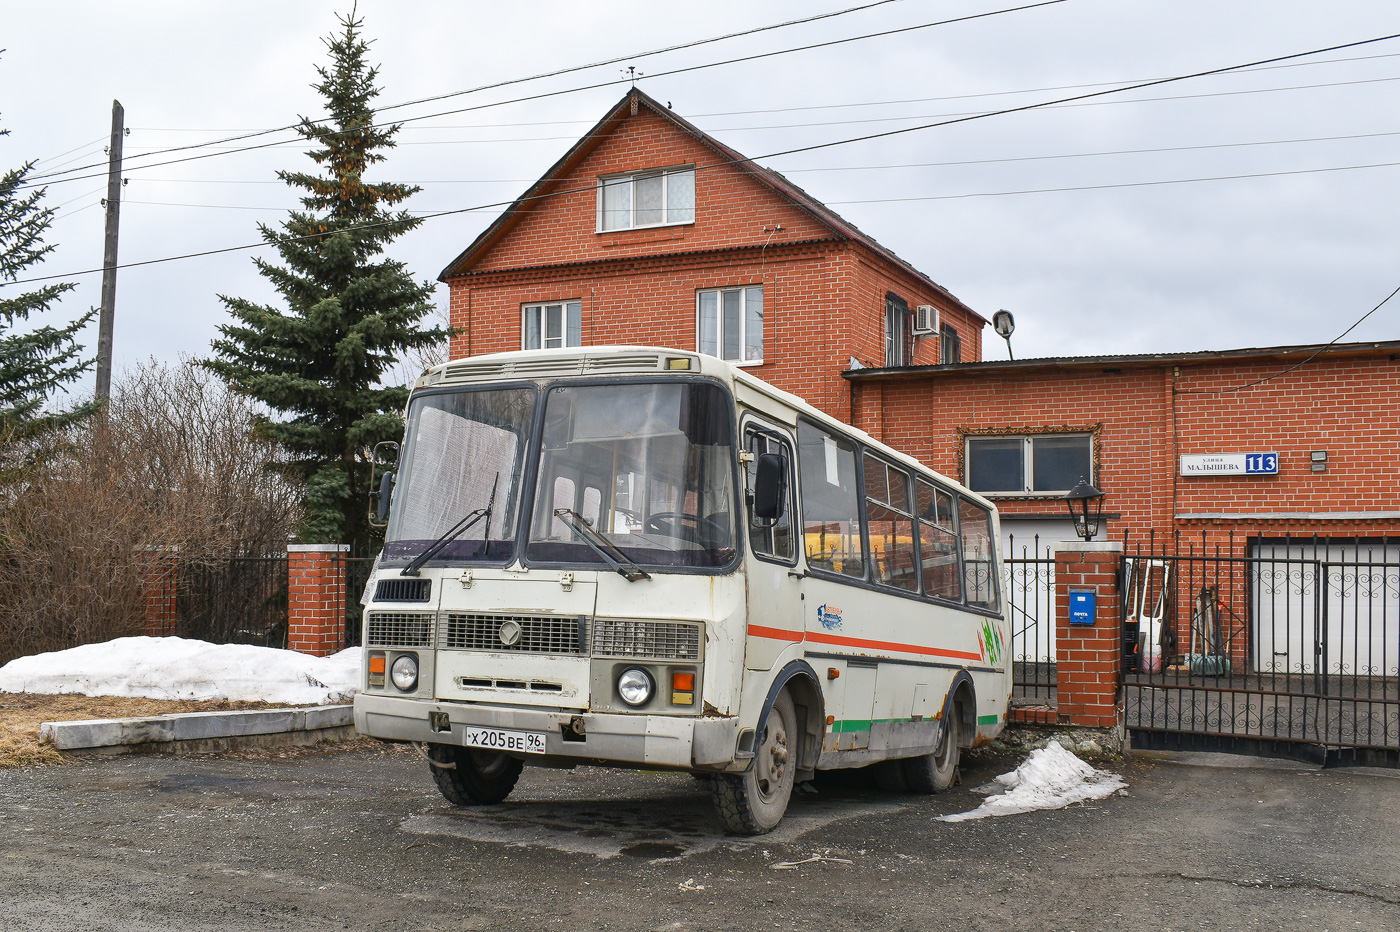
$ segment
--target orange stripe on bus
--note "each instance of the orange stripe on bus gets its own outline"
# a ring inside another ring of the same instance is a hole
[[[918,654],[976,661],[983,659],[980,653],[847,637],[814,632],[804,632],[750,625],[748,631],[749,635],[793,642],[809,641],[839,646]]]
[[[793,642],[801,642],[804,638],[804,632],[787,630],[756,625],[748,625],[748,631],[749,635]]]

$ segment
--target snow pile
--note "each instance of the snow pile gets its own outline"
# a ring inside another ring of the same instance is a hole
[[[1015,771],[997,776],[994,781],[974,791],[991,794],[981,806],[972,811],[936,817],[941,821],[951,822],[1010,815],[1040,810],[1063,808],[1073,803],[1104,798],[1127,786],[1119,775],[1094,769],[1052,739],[1046,747],[1035,751]]]
[[[360,649],[354,648],[323,658],[286,650],[247,645],[219,645],[184,638],[138,636],[18,658],[0,668],[0,692],[18,692],[169,699],[253,701],[305,705],[350,701],[360,682]]]

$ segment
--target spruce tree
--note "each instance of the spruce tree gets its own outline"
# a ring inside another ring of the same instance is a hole
[[[41,442],[94,411],[98,405],[93,401],[57,409],[44,407],[63,387],[91,367],[92,359],[81,359],[82,346],[75,341],[79,332],[96,314],[93,309],[68,324],[28,326],[29,321],[49,312],[56,301],[75,286],[66,282],[45,284],[29,291],[20,291],[15,282],[56,248],[43,240],[53,218],[53,209],[40,206],[47,189],[25,182],[35,163],[30,161],[0,177],[0,477],[5,477],[42,448]]]
[[[415,281],[402,262],[379,257],[387,245],[422,222],[397,206],[420,189],[414,186],[365,180],[366,169],[383,161],[400,126],[375,126],[374,102],[378,69],[365,63],[369,45],[361,36],[362,19],[338,17],[342,30],[327,39],[330,65],[316,68],[328,115],[320,121],[302,117],[297,132],[316,147],[307,153],[320,169],[316,173],[278,171],[279,179],[302,192],[302,210],[292,211],[278,230],[259,224],[262,236],[281,256],[280,264],[255,258],[258,270],[277,290],[286,308],[220,295],[235,321],[222,326],[206,365],[238,392],[260,401],[269,411],[259,425],[265,436],[288,451],[289,460],[278,465],[304,484],[306,498],[301,537],[308,542],[349,542],[358,553],[368,551],[371,539],[366,519],[367,453],[377,441],[400,437],[407,388],[382,385],[396,358],[409,350],[440,342],[448,332],[420,324],[432,310],[433,283]]]

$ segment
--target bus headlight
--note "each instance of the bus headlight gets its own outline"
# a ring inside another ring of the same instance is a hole
[[[653,678],[646,670],[636,667],[629,667],[620,674],[617,683],[618,693],[622,700],[630,706],[637,707],[642,706],[650,700],[655,690],[655,684]]]
[[[419,670],[417,659],[411,655],[400,655],[393,663],[391,669],[391,678],[394,684],[400,691],[409,692],[415,688],[418,680]]]

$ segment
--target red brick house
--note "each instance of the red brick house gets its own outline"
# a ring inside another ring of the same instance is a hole
[[[754,368],[752,373],[845,420],[852,416],[850,385],[839,376],[853,365],[915,365],[980,359],[983,318],[943,288],[777,173],[756,164],[709,136],[639,90],[633,89],[440,274],[450,290],[451,323],[462,331],[450,346],[453,357],[544,346],[644,343],[699,350]]]

